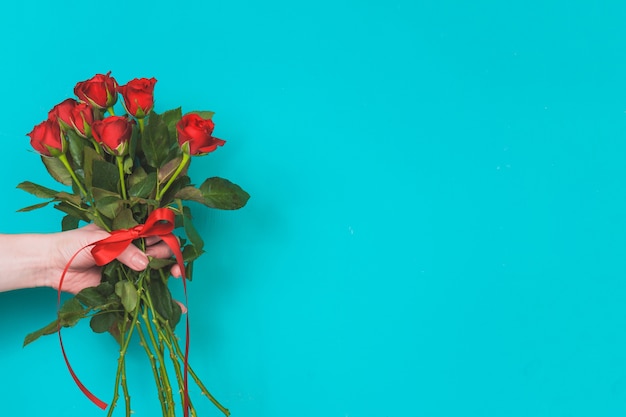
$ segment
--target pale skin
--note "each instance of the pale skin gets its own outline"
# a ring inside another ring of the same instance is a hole
[[[74,230],[47,234],[0,234],[0,292],[37,287],[50,287],[57,290],[62,273],[71,258],[77,251],[81,250],[71,264],[65,276],[61,290],[75,294],[84,288],[98,285],[100,281],[100,268],[96,265],[89,248],[80,250],[87,245],[107,237],[109,233],[91,224]],[[137,272],[147,268],[149,257],[165,258],[171,256],[172,252],[167,245],[156,238],[148,238],[145,253],[132,244],[117,259]],[[173,276],[180,276],[180,269],[176,265],[171,270]]]

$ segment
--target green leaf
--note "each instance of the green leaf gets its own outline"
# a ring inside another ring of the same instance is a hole
[[[96,333],[103,333],[109,331],[116,321],[118,317],[118,314],[114,312],[100,312],[94,315],[93,315],[90,321],[90,326],[92,330]]]
[[[82,201],[80,196],[75,194],[71,194],[66,192],[60,192],[55,195],[56,200],[63,201],[79,206],[81,205]]]
[[[161,203],[161,207],[165,206],[174,200],[175,196],[179,190],[189,185],[190,181],[189,177],[185,175],[180,175],[172,184],[165,194],[162,196]]]
[[[90,308],[94,308],[102,305],[106,303],[106,296],[99,291],[97,287],[87,287],[82,290],[74,296],[83,304],[83,305]]]
[[[177,156],[165,163],[159,170],[158,181],[162,184],[166,183],[172,176],[175,172],[179,166],[182,160],[182,156]],[[181,174],[186,174],[186,170],[183,170]],[[186,164],[189,165],[189,163]]]
[[[64,185],[71,186],[72,184],[72,180],[71,176],[64,165],[58,158],[54,157],[48,157],[42,155],[41,158],[49,174],[57,181]]]
[[[170,139],[177,138],[176,125],[182,117],[182,111],[181,107],[180,107],[164,112],[161,116],[163,122],[167,125]]]
[[[217,177],[213,177],[207,179],[199,188],[203,196],[205,205],[212,208],[227,210],[231,210],[238,209],[244,206],[250,198],[249,194],[237,185],[225,179]]]
[[[123,161],[123,172],[128,175],[132,173],[132,169],[134,164],[133,159],[128,156],[126,156]]]
[[[104,189],[94,187],[91,189],[95,202],[95,208],[105,216],[111,219],[118,215],[120,211],[124,208],[124,202],[117,193]]]
[[[93,160],[93,171],[92,186],[95,188],[100,188],[117,193],[120,180],[118,168],[115,164],[100,160]]]
[[[189,186],[181,188],[177,193],[173,196],[178,199],[197,202],[203,204],[205,203],[203,194],[199,189],[193,186]]]
[[[187,263],[185,267],[185,272],[186,278],[190,281],[192,281],[193,275],[193,267],[194,263],[195,262],[191,261]]]
[[[132,174],[128,176],[127,183],[128,187],[130,188],[134,186],[142,181],[146,178],[147,174],[146,172],[140,164],[133,172]]]
[[[200,116],[202,118],[206,120],[212,119],[212,118],[215,113],[212,111],[191,111],[187,113],[190,114],[196,114]]]
[[[16,211],[19,212],[27,212],[44,207],[51,203],[53,200],[50,201],[41,203],[40,203],[22,208]]]
[[[114,286],[108,282],[102,282],[96,287],[99,292],[106,297],[112,296],[115,292]],[[108,266],[110,265],[114,270],[118,265],[119,267],[119,263],[118,261],[114,261],[109,264],[106,265]]]
[[[127,312],[133,312],[137,306],[138,300],[138,295],[137,290],[133,284],[129,281],[124,280],[116,283],[115,288],[115,292],[117,296],[121,299],[122,304]]]
[[[187,262],[191,262],[196,259],[204,253],[204,251],[203,250],[199,250],[192,245],[190,244],[189,244],[184,247],[182,252],[184,261]]]
[[[89,217],[89,213],[81,210],[72,205],[65,202],[61,202],[55,205],[54,208],[67,214],[79,219],[86,221],[93,220]]]
[[[23,345],[24,346],[28,345],[42,336],[56,333],[59,327],[59,323],[58,319],[57,319],[40,329],[27,335],[24,340]]]
[[[56,197],[59,193],[59,192],[37,184],[33,183],[29,181],[25,181],[19,184],[18,184],[17,188],[27,192],[38,197],[43,198],[47,198],[47,199]]]
[[[155,168],[159,168],[165,162],[170,149],[172,145],[167,124],[163,120],[159,114],[152,112],[149,117],[148,122],[145,127],[141,140],[141,146],[148,165]]]
[[[170,292],[168,288],[158,275],[154,275],[152,279],[150,280],[148,288],[154,307],[158,314],[162,316],[164,319],[169,320],[173,328],[180,318],[180,312],[177,316],[176,307],[180,310],[180,308],[177,303],[173,300]]]
[[[127,208],[123,208],[118,214],[118,215],[113,218],[113,230],[129,229],[139,224],[137,222],[134,218],[133,214],[131,209]]]
[[[204,244],[204,242],[200,235],[195,228],[192,221],[191,216],[186,213],[183,217],[183,225],[186,235],[191,243],[196,249],[198,252],[202,252]]]
[[[62,218],[62,231],[74,230],[74,229],[78,228],[80,219],[68,214]]]
[[[59,311],[59,317],[62,327],[70,327],[75,325],[78,321],[86,316],[90,310],[89,308],[84,308],[77,298],[73,297],[64,302]]]
[[[177,262],[172,259],[168,258],[162,259],[164,258],[151,258],[148,265],[151,269],[161,269],[174,264],[175,263]]]
[[[96,150],[90,147],[86,146],[84,149],[84,174],[85,184],[88,190],[92,187],[93,171],[93,165],[94,161],[98,160],[102,161],[103,159],[96,151]]]
[[[69,149],[72,159],[78,167],[83,167],[84,157],[84,148],[87,140],[80,136],[73,130],[68,130],[67,133],[69,145]]]
[[[157,176],[156,172],[151,172],[138,182],[131,186],[128,192],[130,197],[148,198],[152,193],[156,187],[156,180]]]

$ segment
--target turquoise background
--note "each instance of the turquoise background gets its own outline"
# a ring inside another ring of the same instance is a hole
[[[216,135],[228,141],[218,152],[193,162],[193,178],[220,175],[240,184],[253,195],[247,207],[239,212],[194,211],[209,252],[197,264],[196,279],[190,284],[191,362],[212,392],[238,417],[500,416],[616,416],[626,414],[626,19],[626,5],[617,1],[347,1],[181,1],[175,2],[9,2],[0,15],[0,45],[2,89],[0,139],[3,144],[1,233],[58,231],[60,215],[52,209],[24,214],[15,210],[38,201],[14,187],[23,179],[53,185],[24,137],[51,107],[71,95],[76,82],[110,70],[121,84],[135,77],[156,77],[157,111],[177,107],[216,110]],[[50,321],[55,313],[55,292],[49,288],[0,294],[0,386],[3,414],[30,416],[105,416],[76,389],[65,367],[55,336],[22,348],[23,335]],[[86,324],[63,332],[72,364],[84,383],[103,400],[110,401],[117,355],[114,341],[106,336],[91,334]],[[135,346],[128,356],[134,416],[157,416],[159,408],[144,351]],[[220,415],[206,399],[195,399],[201,417]]]

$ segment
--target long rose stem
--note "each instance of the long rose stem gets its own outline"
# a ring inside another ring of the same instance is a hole
[[[70,165],[66,155],[65,154],[61,154],[58,158],[62,163],[72,178],[75,183],[79,188],[82,194],[86,197],[90,196],[89,195],[77,177],[74,171]]]
[[[125,357],[131,337],[136,325],[139,313],[139,302],[133,313],[130,329],[126,332],[125,323],[122,333],[124,336],[121,349],[120,350],[120,355],[118,359],[118,366],[116,376],[114,394],[107,417],[111,417],[119,397],[119,392],[118,388],[120,384],[120,380],[122,372],[122,369],[125,365]],[[139,284],[140,288],[145,274],[141,273],[139,280]]]
[[[128,200],[125,181],[123,165],[124,164],[123,160],[125,158],[122,156],[116,155],[116,160],[118,168],[119,175],[122,194],[122,196],[124,200]]]
[[[161,405],[162,411],[162,415],[165,416],[167,415],[166,406],[166,401],[165,392],[161,383],[158,372],[154,353],[152,351],[149,346],[143,331],[139,325],[137,328],[141,343],[145,350],[151,365],[152,370],[155,381],[158,394]],[[146,323],[146,325],[150,325],[150,323]]]
[[[164,389],[169,410],[169,414],[173,416],[174,409],[173,402],[173,396],[168,374],[163,356],[161,352],[160,347],[154,335],[151,324],[151,321],[148,315],[148,309],[144,309],[142,316],[143,320],[146,324],[146,329],[150,340],[157,356],[157,361],[159,362],[160,376]],[[146,291],[142,297],[152,313],[153,310],[149,293],[149,292]]]
[[[188,364],[188,371],[198,386],[211,402],[226,416],[230,416],[230,411],[219,403],[208,390],[204,385],[200,379],[195,373],[192,368]],[[174,347],[177,354],[180,358],[185,357],[173,331],[170,326],[163,326],[167,330],[170,340],[173,341],[172,346]]]
[[[163,196],[181,172],[189,160],[190,159],[190,155],[186,153],[183,153],[181,162],[174,173],[164,187],[158,192],[156,198],[159,202]]]

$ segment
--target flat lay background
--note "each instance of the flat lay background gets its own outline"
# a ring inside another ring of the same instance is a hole
[[[61,215],[52,209],[18,214],[16,209],[39,201],[14,187],[23,179],[54,186],[25,136],[53,105],[72,95],[74,83],[108,71],[121,83],[137,77],[156,77],[156,111],[177,107],[215,110],[216,135],[227,140],[225,147],[192,163],[192,178],[223,176],[239,184],[253,195],[247,207],[234,213],[196,209],[196,223],[208,244],[190,287],[191,363],[213,394],[237,417],[458,417],[617,416],[626,414],[626,6],[621,2],[396,0],[392,1],[195,1],[132,3],[115,0],[104,3],[62,1],[9,2],[0,15],[2,97],[0,104],[1,233],[56,232]],[[52,289],[32,289],[0,294],[0,394],[5,415],[60,417],[105,416],[80,393],[67,372],[55,336],[21,348],[24,335],[54,319],[56,295]],[[85,322],[63,333],[73,368],[93,393],[110,401],[118,351],[108,335],[93,335]],[[127,361],[135,417],[160,415],[150,369],[141,348],[134,346]],[[219,412],[205,399],[193,397],[201,417],[218,416]]]

